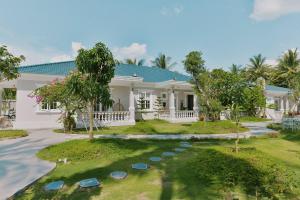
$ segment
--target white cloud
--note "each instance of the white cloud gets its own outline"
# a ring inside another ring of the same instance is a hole
[[[9,51],[15,55],[24,55],[26,59],[24,63],[21,64],[25,65],[36,64],[40,63],[55,62],[67,61],[75,59],[78,53],[78,49],[85,48],[82,43],[78,42],[72,42],[71,44],[71,48],[70,52],[62,52],[56,49],[50,48],[48,47],[40,49],[35,49],[31,47],[26,46],[22,46],[12,45],[7,44],[8,48]]]
[[[50,59],[50,62],[56,62],[69,61],[74,59],[75,58],[71,56],[66,54],[62,54],[64,55],[59,55],[55,56]]]
[[[278,63],[279,62],[275,59],[266,59],[265,63],[271,66],[276,66]]]
[[[119,60],[123,60],[128,58],[133,59],[137,58],[138,59],[144,58],[146,56],[147,52],[147,46],[146,44],[132,43],[131,45],[123,47],[116,47],[112,49],[112,52],[115,57]]]
[[[267,20],[272,20],[280,17],[281,16],[286,15],[292,13],[300,12],[300,1],[298,0],[255,0],[254,2],[254,6],[253,11],[250,16],[250,18],[251,18],[258,21]]]
[[[175,5],[171,7],[162,7],[160,11],[161,15],[165,16],[169,16],[178,15],[182,13],[184,8],[183,7],[182,5],[177,5],[179,4]]]
[[[79,50],[83,48],[83,49],[87,48],[80,42],[72,42],[72,43],[71,47],[72,45],[73,57],[76,57],[78,53]]]

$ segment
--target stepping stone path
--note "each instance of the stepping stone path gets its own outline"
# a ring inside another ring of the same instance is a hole
[[[115,171],[110,174],[110,175],[113,179],[117,179],[118,180],[126,178],[128,174],[126,172],[122,171]]]
[[[100,185],[100,182],[95,178],[91,178],[89,179],[85,179],[80,181],[79,184],[80,187],[83,188],[95,187]]]
[[[186,150],[185,148],[175,148],[174,151],[178,152],[182,152]]]
[[[160,162],[162,160],[161,157],[157,157],[153,156],[155,157],[150,157],[149,160],[155,162]]]
[[[148,169],[148,165],[144,163],[134,163],[136,164],[132,164],[132,168],[135,169],[140,170],[144,170]]]
[[[58,190],[62,188],[64,184],[64,181],[54,181],[56,182],[52,182],[46,185],[44,188],[46,191],[53,191]]]
[[[174,152],[163,152],[162,155],[163,156],[169,157],[174,156],[177,154]]]

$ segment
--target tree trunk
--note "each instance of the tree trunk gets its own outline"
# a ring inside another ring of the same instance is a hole
[[[88,108],[89,114],[88,112],[89,116],[89,138],[90,140],[94,139],[93,131],[94,123],[94,105],[92,100],[89,104],[89,110]]]

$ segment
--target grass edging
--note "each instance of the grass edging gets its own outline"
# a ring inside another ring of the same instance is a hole
[[[3,140],[10,139],[14,139],[28,136],[28,132],[25,130],[19,130],[10,129],[8,130],[0,130],[0,137],[0,141]],[[4,134],[4,136],[1,135],[2,134]],[[8,134],[12,134],[11,136]]]

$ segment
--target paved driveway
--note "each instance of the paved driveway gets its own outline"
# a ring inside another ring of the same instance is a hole
[[[35,156],[36,152],[52,144],[59,143],[65,141],[69,139],[74,138],[64,134],[56,134],[49,130],[29,130],[29,136],[21,138],[16,139],[12,139],[0,141],[0,200],[5,199],[13,195],[13,194],[47,173],[55,167],[55,163],[51,163],[47,161],[40,160]],[[80,136],[74,137],[79,138]]]
[[[36,152],[50,145],[72,139],[87,138],[87,135],[74,135],[58,134],[54,133],[50,130],[29,130],[29,136],[23,138],[6,140],[0,141],[0,200],[5,199],[11,196],[18,191],[34,181],[47,173],[55,167],[55,163],[51,163],[47,161],[41,160],[35,156]],[[236,137],[236,134],[219,134],[197,135],[188,135],[184,134],[182,135],[122,135],[118,136],[110,135],[100,135],[96,137],[124,138],[122,139],[139,138],[173,139],[187,139],[192,137],[207,138],[232,138]],[[244,137],[248,137],[254,135],[260,135],[273,130],[271,130],[266,128],[267,123],[244,123],[243,125],[248,127],[252,130],[246,133],[243,133]]]

